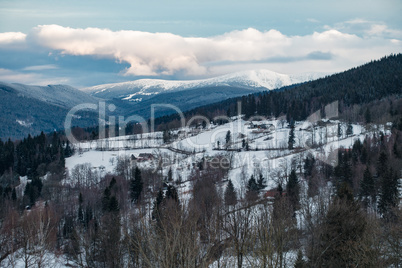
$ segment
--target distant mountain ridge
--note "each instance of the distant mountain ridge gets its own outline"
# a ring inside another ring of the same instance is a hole
[[[16,83],[8,83],[0,82],[0,87],[12,89],[18,96],[22,97],[31,98],[36,100],[45,102],[52,105],[55,105],[66,108],[71,108],[79,104],[84,103],[97,103],[98,99],[89,95],[86,93],[79,90],[68,85],[53,85],[43,86],[27,85]]]
[[[76,105],[84,103],[98,103],[98,99],[70,86],[64,85],[35,86],[12,83],[13,84],[0,82],[0,139],[10,138],[16,139],[25,137],[29,134],[36,135],[43,131],[48,132],[64,128],[64,120],[69,110]],[[75,121],[77,125],[86,126],[97,124],[96,119],[96,113],[91,113],[81,114],[78,121],[78,115]]]
[[[319,73],[311,73],[296,75],[290,75],[282,74],[266,70],[250,70],[206,79],[196,80],[185,80],[181,81],[154,79],[143,79],[126,82],[99,85],[82,89],[85,92],[89,93],[90,95],[105,99],[119,99],[127,101],[140,101],[151,98],[154,95],[166,93],[203,88],[222,87],[232,87],[258,91],[275,89],[316,79],[325,76],[325,74]]]

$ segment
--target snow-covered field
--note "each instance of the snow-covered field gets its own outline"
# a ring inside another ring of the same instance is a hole
[[[163,144],[162,133],[160,132],[109,138],[95,141],[83,142],[75,144],[76,154],[66,159],[66,167],[69,174],[77,164],[89,163],[92,169],[101,176],[115,171],[118,159],[122,157],[137,158],[144,153],[151,154],[155,157],[151,160],[137,161],[130,161],[145,169],[154,169],[163,161],[163,174],[167,174],[171,168],[174,180],[180,177],[183,182],[189,179],[194,164],[204,159],[220,155],[230,159],[231,167],[228,176],[233,182],[235,187],[240,189],[251,175],[257,176],[261,173],[266,180],[267,189],[275,187],[278,182],[270,178],[289,172],[293,165],[300,165],[307,154],[311,154],[329,164],[336,165],[336,154],[331,154],[341,147],[350,148],[357,139],[363,141],[365,137],[381,131],[387,134],[385,126],[377,126],[374,131],[367,131],[362,125],[353,124],[353,135],[345,136],[347,124],[334,120],[325,120],[313,125],[309,121],[296,122],[294,130],[294,150],[288,150],[288,144],[290,128],[283,119],[261,121],[257,123],[236,118],[232,121],[222,125],[209,125],[204,129],[200,128],[184,128],[173,131],[180,134],[178,139],[168,144]],[[182,186],[182,192],[187,192],[190,187],[189,183]],[[338,123],[342,129],[342,135],[338,136]],[[230,141],[226,144],[226,137],[230,130]],[[243,147],[244,141],[248,143],[249,150]]]

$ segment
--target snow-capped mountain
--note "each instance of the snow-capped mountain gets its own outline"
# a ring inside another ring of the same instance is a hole
[[[258,91],[265,90],[269,90],[304,82],[316,79],[324,76],[326,74],[316,73],[312,73],[296,75],[290,75],[282,74],[266,70],[249,70],[207,79],[179,81],[173,80],[149,79],[143,79],[127,82],[99,85],[82,89],[83,91],[100,98],[109,99],[115,98],[127,101],[140,101],[144,99],[148,99],[155,95],[163,93],[169,93],[186,90],[203,88],[220,87],[232,87]]]

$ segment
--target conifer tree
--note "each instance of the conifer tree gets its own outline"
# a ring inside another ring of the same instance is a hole
[[[225,140],[226,142],[226,147],[228,147],[230,143],[231,139],[231,133],[229,129],[226,134]]]
[[[337,130],[337,135],[338,139],[342,138],[343,134],[342,127],[341,123],[338,123]]]
[[[249,191],[258,191],[258,185],[254,177],[254,175],[251,175],[251,176],[248,182],[247,187]]]
[[[143,188],[143,185],[141,172],[139,168],[137,167],[135,167],[134,172],[134,177],[131,179],[130,184],[130,192],[131,198],[133,202],[138,203],[139,199],[140,199]]]
[[[289,198],[294,210],[296,210],[299,206],[299,195],[300,189],[299,183],[295,170],[292,170],[289,177],[288,182],[286,187],[287,195]]]
[[[357,267],[364,259],[367,263],[367,258],[363,259],[371,250],[371,248],[362,248],[361,246],[367,231],[367,221],[365,216],[362,212],[358,203],[354,199],[351,187],[346,183],[341,183],[342,187],[338,188],[337,195],[332,201],[321,225],[322,231],[320,235],[320,243],[317,250],[319,251],[318,260],[315,260],[317,267]],[[362,266],[366,267],[370,264],[369,262]]]
[[[392,209],[397,206],[399,198],[399,188],[398,190],[399,185],[398,176],[397,172],[394,172],[392,166],[381,176],[380,191],[378,207],[380,212],[384,217],[388,218],[392,216]]]
[[[231,206],[236,204],[237,202],[237,194],[234,188],[234,186],[231,180],[229,179],[226,190],[225,189],[224,197],[225,203],[227,206]]]
[[[359,195],[363,202],[367,207],[368,203],[373,202],[375,201],[376,193],[374,180],[372,175],[368,167],[366,167],[366,168],[363,175],[363,179],[360,186],[360,190]]]
[[[257,181],[257,185],[259,190],[261,190],[265,188],[266,186],[265,182],[264,184],[265,179],[260,172],[259,177]]]
[[[179,203],[180,205],[180,202],[177,190],[174,186],[170,185],[168,185],[166,193],[166,199],[170,199],[176,201],[178,205]]]
[[[303,254],[301,250],[299,249],[298,251],[297,258],[294,265],[294,268],[304,268],[306,267],[306,263],[303,259]]]
[[[168,173],[168,180],[169,182],[173,181],[173,177],[172,170],[173,169],[169,168]]]
[[[354,135],[353,134],[353,126],[351,122],[349,121],[347,125],[346,134],[348,136]]]
[[[388,158],[387,154],[383,151],[382,151],[379,156],[379,158],[377,164],[377,176],[380,177],[384,174],[385,174],[388,168]]]
[[[294,130],[295,128],[294,123],[295,122],[291,121],[290,126],[289,138],[288,143],[288,149],[292,150],[294,148],[295,140],[295,135]]]

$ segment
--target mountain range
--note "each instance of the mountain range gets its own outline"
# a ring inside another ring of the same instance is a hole
[[[0,127],[0,138],[5,139],[9,138],[16,139],[25,137],[29,134],[36,135],[43,131],[47,132],[63,128],[66,115],[71,108],[81,103],[97,103],[102,100],[116,106],[115,115],[121,115],[125,116],[138,115],[146,119],[150,117],[150,105],[155,104],[169,104],[174,105],[184,111],[189,109],[234,97],[266,90],[271,90],[316,79],[324,74],[313,73],[298,75],[285,75],[266,70],[254,70],[235,73],[207,79],[198,80],[178,81],[154,79],[144,79],[120,83],[99,85],[79,90],[67,85],[32,86],[15,83],[6,83],[0,82],[0,117],[2,123]],[[74,122],[75,125],[84,127],[98,124],[98,111],[81,112]],[[168,114],[175,111],[170,109],[158,109],[156,116]]]
[[[297,75],[290,75],[282,74],[263,69],[261,70],[252,70],[240,72],[207,79],[197,80],[186,80],[182,81],[153,79],[143,79],[127,82],[99,85],[82,89],[84,92],[88,92],[90,95],[105,99],[120,99],[126,101],[137,102],[151,98],[155,95],[180,91],[193,90],[203,88],[224,87],[248,89],[253,91],[270,90],[317,79],[325,75],[321,73],[309,73]]]

